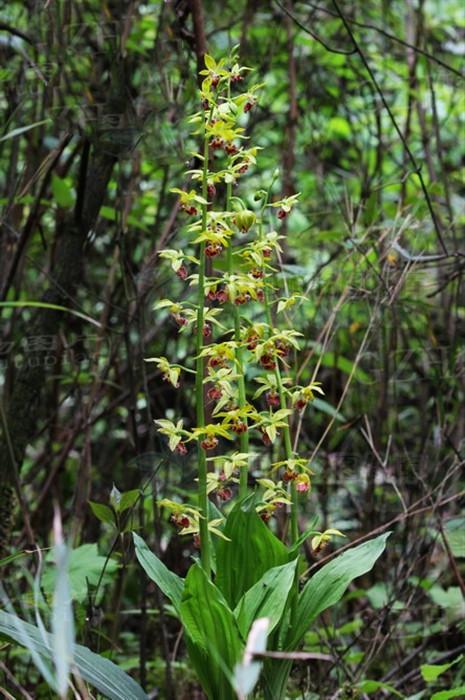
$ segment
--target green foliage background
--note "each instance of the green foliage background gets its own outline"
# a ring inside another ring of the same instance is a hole
[[[353,540],[389,523],[395,531],[382,564],[355,585],[335,613],[326,613],[306,638],[306,650],[332,654],[333,664],[297,664],[289,696],[311,698],[350,697],[352,691],[384,698],[380,683],[386,683],[403,697],[420,698],[464,684],[460,662],[428,683],[419,665],[450,662],[463,651],[464,577],[465,298],[464,293],[464,125],[463,56],[465,20],[462,3],[453,0],[317,3],[252,0],[188,2],[61,1],[41,4],[31,1],[4,5],[0,22],[1,196],[0,276],[2,397],[0,455],[0,530],[5,555],[50,545],[53,501],[59,505],[76,560],[76,609],[80,641],[111,657],[164,697],[193,698],[196,686],[177,641],[178,626],[135,565],[128,529],[139,528],[170,568],[184,575],[194,551],[190,542],[179,540],[156,506],[156,498],[183,496],[193,487],[194,455],[182,460],[169,453],[153,427],[153,419],[181,415],[194,420],[194,385],[187,376],[177,392],[143,358],[163,354],[182,363],[192,354],[192,342],[151,308],[160,297],[184,298],[187,287],[157,259],[158,249],[185,246],[185,236],[172,187],[183,187],[185,167],[196,148],[185,118],[197,109],[196,55],[201,37],[191,19],[201,5],[208,52],[218,58],[239,43],[242,63],[255,68],[254,81],[264,82],[259,103],[251,113],[246,135],[263,150],[240,192],[253,208],[254,191],[268,186],[278,166],[274,198],[301,191],[300,204],[288,218],[281,279],[287,290],[304,296],[286,313],[288,324],[304,333],[303,349],[292,360],[302,380],[310,380],[316,367],[326,394],[293,426],[302,453],[313,456],[314,481],[305,516],[319,515],[321,525],[341,529]],[[6,590],[13,604],[30,606],[28,577],[36,573],[36,557],[28,553],[2,566]],[[50,697],[14,646],[5,646],[2,685],[15,695],[18,682],[41,697]],[[87,501],[116,506],[110,496],[113,484],[121,491],[141,490],[145,497],[116,515],[100,518]],[[53,576],[46,560],[43,577],[45,610]],[[16,469],[22,495],[18,505],[10,498]],[[338,13],[343,14],[360,50],[354,44]],[[65,312],[29,303],[59,304]],[[112,558],[100,578],[103,556]],[[315,556],[306,549],[310,569]]]

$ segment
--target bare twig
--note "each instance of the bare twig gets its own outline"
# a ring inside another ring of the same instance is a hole
[[[365,29],[373,30],[386,38],[414,51],[442,67],[461,78],[465,78],[465,74],[444,61],[437,56],[425,50],[418,46],[408,42],[378,26],[368,23],[361,22],[353,18],[346,17],[347,21],[355,26]],[[307,5],[316,10],[320,11],[333,17],[338,17],[339,15],[325,7],[310,2],[306,2]]]
[[[377,80],[361,48],[357,41],[345,16],[340,9],[337,0],[333,0],[334,6],[347,31],[362,62],[380,98],[382,103],[388,114],[394,128],[408,156],[414,171],[418,177],[421,187],[433,224],[440,245],[444,253],[448,254],[447,248],[443,239],[438,220],[432,204],[430,196],[422,175],[421,170],[404,136]]]
[[[306,33],[310,35],[313,39],[322,45],[328,52],[340,54],[345,55],[352,55],[356,53],[356,49],[345,50],[336,48],[330,46],[319,36],[311,30],[301,22],[278,0],[273,0],[287,16],[292,19],[295,24]]]

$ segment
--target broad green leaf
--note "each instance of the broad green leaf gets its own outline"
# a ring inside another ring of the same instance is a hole
[[[121,513],[130,508],[136,503],[140,496],[140,492],[138,489],[127,491],[122,493],[119,505],[119,511]]]
[[[88,586],[96,586],[100,580],[104,567],[106,568],[101,581],[102,585],[108,584],[112,581],[112,577],[118,567],[117,562],[112,559],[107,560],[107,557],[99,555],[96,543],[82,545],[71,551],[69,558],[69,567],[68,572],[72,599],[82,603],[88,598]],[[53,558],[53,552],[47,558],[47,566],[41,580],[41,586],[47,593],[51,593],[55,586],[56,574],[56,567],[52,566]]]
[[[386,540],[390,533],[386,533],[380,537],[358,546],[341,555],[318,571],[305,585],[299,597],[295,619],[295,627],[290,629],[283,646],[290,651],[295,650],[301,641],[311,623],[321,612],[337,602],[342,596],[352,580],[370,570],[384,549]],[[265,700],[274,700],[283,696],[285,692],[289,675],[292,668],[292,661],[272,661],[267,660],[264,665],[262,680]]]
[[[148,696],[136,682],[116,665],[110,661],[92,652],[86,647],[75,644],[73,650],[73,661],[83,679],[97,689],[103,696],[112,700],[148,700]],[[53,660],[52,635],[45,633],[44,637],[35,626],[20,619],[15,615],[0,611],[0,632],[22,646],[28,648],[32,647],[43,658]]]
[[[264,669],[262,674],[261,683],[263,690],[265,700],[275,700],[278,698],[286,697],[286,690],[288,682],[288,678],[291,671],[293,662],[289,660],[281,661],[267,659],[264,664]]]
[[[330,351],[326,351],[321,357],[321,363],[326,366],[333,368],[335,367],[348,375],[353,372],[353,377],[361,382],[369,384],[374,381],[367,373],[358,366],[355,366],[352,361],[345,357],[337,355]]]
[[[52,177],[52,192],[55,200],[57,204],[61,207],[70,208],[74,203],[74,196],[71,188],[67,180],[59,177],[55,173]]]
[[[327,132],[329,138],[335,137],[350,138],[352,131],[350,123],[346,119],[342,117],[336,116],[329,120],[327,124]]]
[[[115,208],[104,205],[100,209],[98,214],[104,219],[115,222],[119,220],[120,214]],[[148,231],[148,227],[139,219],[135,216],[129,215],[126,220],[128,225],[146,232]]]
[[[308,342],[313,348],[316,355],[320,356],[321,364],[328,367],[333,368],[335,367],[345,373],[350,375],[353,371],[353,377],[364,383],[372,384],[374,380],[359,366],[355,366],[353,362],[348,358],[330,351],[323,352],[323,349],[320,343],[312,342]]]
[[[454,557],[465,558],[465,517],[460,518],[454,518],[446,523],[444,529],[449,545]]]
[[[377,691],[378,690],[386,690],[393,696],[402,698],[405,697],[392,686],[386,683],[381,682],[367,679],[367,680],[362,681],[358,684],[358,688],[364,693],[369,694]]]
[[[115,526],[115,514],[113,510],[107,505],[91,501],[89,501],[89,505],[94,515],[102,522],[111,524]]]
[[[195,563],[190,569],[186,579],[182,600],[180,606],[180,615],[188,640],[188,651],[202,685],[210,700],[234,700],[235,696],[231,683],[233,671],[242,653],[243,645],[235,618],[220,590],[209,580],[200,564]]]
[[[135,547],[136,557],[150,579],[154,581],[165,595],[171,602],[179,614],[179,612],[184,586],[184,580],[169,570],[165,565],[148,547],[141,537],[133,532],[133,538]]]
[[[289,649],[294,649],[300,642],[312,621],[324,610],[338,602],[343,595],[351,581],[371,570],[376,561],[384,550],[389,533],[385,533],[342,554],[321,568],[305,585],[299,597],[296,618],[296,626],[291,632],[288,645]]]
[[[461,698],[465,697],[465,685],[459,687],[448,690],[445,690],[434,693],[431,697],[431,700],[449,700],[453,698]]]
[[[346,422],[344,415],[337,411],[330,403],[325,400],[318,398],[312,400],[311,406],[324,413],[330,416],[336,420],[340,422]]]
[[[434,602],[445,610],[447,619],[451,622],[465,618],[465,601],[459,586],[452,586],[444,590],[440,585],[434,585],[429,589],[428,594]]]
[[[259,581],[255,584],[243,595],[234,611],[241,634],[246,637],[255,619],[264,617],[269,618],[269,627],[268,631],[270,635],[282,618],[295,577],[298,560],[297,558],[290,562],[278,567],[273,567],[264,574]]]
[[[289,555],[285,546],[271,531],[256,513],[254,496],[250,497],[236,504],[228,516],[223,532],[231,541],[219,541],[217,547],[217,577],[216,582],[231,607],[235,607],[242,596],[249,589],[271,568],[287,563],[289,559]]]
[[[455,659],[451,662],[444,664],[424,664],[420,666],[420,669],[423,680],[427,682],[432,682],[436,681],[439,676],[450,668],[457,663],[463,659],[463,655],[461,655]]]
[[[401,600],[391,600],[391,593],[388,585],[386,582],[380,581],[375,584],[365,592],[372,607],[378,609],[380,609],[390,604],[390,610],[402,610],[405,605]]]
[[[380,609],[387,605],[389,600],[389,591],[386,582],[378,582],[365,592],[367,596],[371,606],[376,609]]]

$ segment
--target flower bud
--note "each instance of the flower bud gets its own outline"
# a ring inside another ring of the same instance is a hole
[[[297,411],[303,411],[307,405],[308,402],[304,399],[302,398],[297,398],[297,399],[294,404]]]
[[[232,423],[231,427],[232,431],[236,433],[237,434],[241,434],[247,431],[247,425],[245,422],[241,421],[236,421]]]
[[[270,370],[274,370],[275,369],[277,365],[275,359],[272,354],[266,353],[260,358],[260,364],[266,369]]]
[[[265,431],[261,431],[261,435],[262,441],[265,446],[270,446],[272,443],[271,439]]]
[[[282,480],[286,483],[298,479],[298,475],[294,470],[286,469],[283,474]]]
[[[188,271],[186,266],[183,263],[179,268],[176,273],[179,278],[183,280],[185,280],[186,279],[188,275]]]
[[[173,317],[176,323],[179,327],[183,327],[183,326],[187,325],[188,322],[186,318],[179,314],[174,314]]]
[[[178,443],[174,451],[179,454],[184,456],[185,455],[186,455],[188,451],[186,446],[184,442],[182,442],[182,441]]]
[[[297,492],[301,493],[305,493],[309,491],[311,485],[309,475],[302,473],[297,476],[296,481],[296,488]]]
[[[218,439],[214,436],[210,436],[203,439],[200,444],[202,448],[206,451],[212,450],[216,448],[218,444]]]
[[[218,303],[222,304],[228,301],[228,292],[226,288],[225,288],[218,290],[216,293],[216,299]]]
[[[210,242],[206,245],[205,249],[205,253],[209,258],[215,257],[220,254],[222,250],[222,246],[221,245],[217,243]]]
[[[213,386],[208,390],[207,395],[208,398],[213,401],[216,401],[220,399],[222,395],[222,392],[220,388],[216,386]]]
[[[249,231],[251,227],[255,224],[256,216],[253,211],[247,210],[242,211],[238,212],[235,218],[235,223],[237,227],[241,232],[245,233]]]
[[[274,391],[268,391],[265,396],[266,402],[269,407],[279,407],[280,403],[280,399],[278,393]]]
[[[237,146],[234,143],[230,142],[231,143],[227,143],[224,147],[225,152],[229,155],[233,155],[237,154],[239,150]]]

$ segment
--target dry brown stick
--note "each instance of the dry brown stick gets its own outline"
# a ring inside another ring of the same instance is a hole
[[[1,397],[0,398],[0,405],[1,423],[3,430],[6,447],[5,451],[9,458],[10,462],[10,468],[13,473],[12,481],[14,483],[24,523],[25,531],[29,540],[29,545],[36,545],[35,539],[30,520],[29,513],[24,496],[21,488],[19,474],[19,468],[10,434],[6,415]],[[8,502],[6,505],[12,507]],[[1,551],[1,542],[0,549]]]
[[[388,39],[416,52],[428,59],[428,60],[436,63],[452,73],[463,79],[465,76],[463,73],[441,59],[418,46],[412,44],[378,26],[358,21],[352,17],[347,17],[347,21],[355,26],[365,29],[368,29],[376,32]],[[333,17],[338,17],[337,13],[332,11],[325,7],[317,5],[306,0],[307,4],[311,7],[329,15]]]
[[[254,658],[266,659],[267,658],[284,660],[303,661],[315,660],[332,662],[335,660],[331,655],[317,652],[290,652],[269,651],[261,653],[253,653]]]
[[[202,71],[205,67],[204,57],[207,52],[207,46],[204,23],[202,0],[189,0],[189,5],[192,16],[195,41],[195,49],[197,61],[197,72],[199,84],[200,86],[204,77],[198,74]]]
[[[15,675],[11,672],[3,661],[0,661],[0,668],[11,683],[11,684],[15,686],[19,692],[21,692],[23,697],[27,700],[33,700],[33,698],[27,691],[19,682]],[[14,696],[9,694],[4,696],[7,698],[11,698],[14,700]],[[4,688],[0,688],[1,692],[5,692]]]
[[[420,166],[418,164],[417,160],[399,127],[397,120],[390,107],[363,50],[354,35],[345,15],[340,8],[337,0],[332,0],[335,8],[354,46],[356,52],[359,56],[366,70],[373,85],[376,90],[396,132],[407,154],[413,169],[418,178],[421,188],[433,225],[439,244],[444,253],[448,253],[443,237],[441,227],[435,210],[432,204],[431,198],[423,177]]]
[[[0,292],[0,301],[4,301],[15,276],[21,256],[32,231],[37,224],[40,217],[40,211],[43,207],[42,203],[52,172],[57,165],[65,148],[71,140],[72,135],[67,133],[55,149],[54,148],[41,164],[32,178],[39,177],[43,174],[43,179],[33,206],[19,237],[11,262],[6,275],[5,281]],[[32,182],[30,180],[18,196],[19,198],[23,196]]]
[[[377,535],[381,534],[397,523],[402,522],[410,518],[420,514],[448,504],[460,498],[465,495],[465,489],[456,494],[440,501],[436,506],[431,505],[415,508],[418,504],[431,497],[431,493],[423,497],[414,503],[408,511],[399,514],[386,523],[359,537],[318,561],[308,568],[302,575],[302,577],[307,576],[344,552],[352,548]],[[458,467],[463,467],[462,462]]]
[[[366,345],[376,318],[376,314],[374,312],[371,316],[368,326],[361,343],[354,361],[348,378],[335,410],[335,414],[331,419],[314,449],[309,459],[309,463],[311,463],[315,457],[331,429],[336,419],[336,416],[343,404],[348,391]]]

